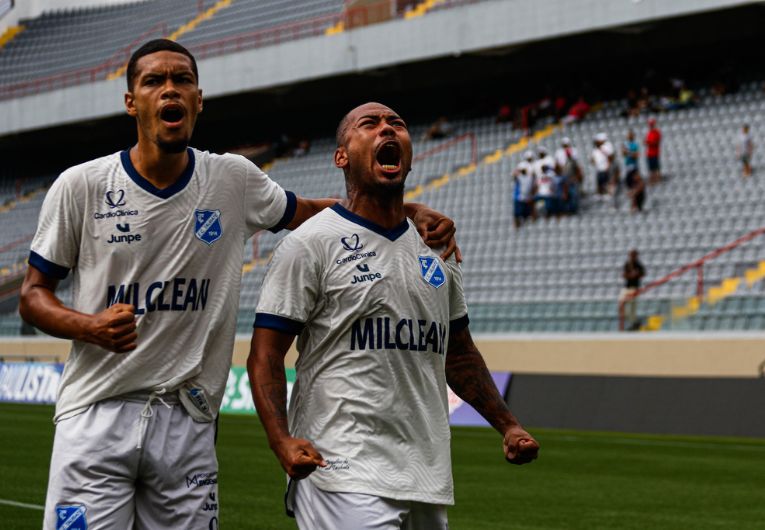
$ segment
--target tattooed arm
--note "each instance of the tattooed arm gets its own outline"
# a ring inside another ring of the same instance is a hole
[[[536,440],[526,432],[512,413],[497,389],[481,355],[473,342],[468,327],[450,334],[446,363],[446,381],[454,392],[478,412],[503,436],[503,447],[505,456],[508,461],[515,464],[525,464],[537,458],[539,446]]]
[[[247,368],[254,402],[261,422],[267,434],[269,445],[276,455],[281,465],[290,477],[296,479],[305,478],[319,466],[326,466],[324,459],[308,440],[293,437],[289,434],[287,419],[287,386],[284,362],[284,358],[294,338],[294,335],[272,329],[256,327],[253,334],[250,352],[247,362]]]

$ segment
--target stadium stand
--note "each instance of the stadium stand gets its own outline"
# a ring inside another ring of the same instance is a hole
[[[282,0],[270,0],[262,2],[233,1],[228,8],[222,11],[216,16],[206,20],[199,24],[195,31],[187,33],[178,39],[180,43],[192,49],[200,44],[242,34],[256,32],[260,30],[277,26],[283,26],[296,21],[314,18],[319,18],[329,15],[338,15],[342,10],[345,3],[341,0],[303,0],[299,2],[286,2]],[[326,27],[331,24],[328,20]]]
[[[433,9],[461,3],[429,0],[418,4],[413,8],[396,12],[394,5],[384,0],[347,11],[343,0],[270,0],[263,2],[248,0],[224,0],[200,2],[183,0],[147,0],[120,5],[69,9],[47,12],[35,18],[22,20],[21,25],[9,29],[0,43],[0,97],[10,97],[121,76],[130,51],[136,44],[153,38],[168,37],[188,47],[200,58],[309,36],[342,31],[344,17],[352,17],[359,26],[397,16],[420,16]],[[374,18],[372,14],[384,11],[385,16]]]
[[[84,68],[99,66],[111,59],[115,53],[130,48],[136,40],[144,40],[165,35],[193,17],[196,11],[196,3],[179,0],[174,0],[167,2],[141,2],[107,7],[75,9],[51,12],[30,20],[23,21],[26,30],[9,43],[0,55],[0,85],[9,85]],[[101,77],[107,75],[105,70]]]
[[[465,258],[465,283],[474,329],[483,332],[584,331],[614,331],[618,329],[617,301],[622,284],[621,269],[627,250],[638,247],[648,272],[646,284],[765,224],[765,214],[759,206],[765,185],[760,178],[741,180],[734,156],[735,137],[742,123],[750,122],[760,146],[765,99],[759,83],[749,83],[735,94],[720,97],[701,90],[699,107],[658,115],[664,138],[663,170],[669,179],[650,190],[646,213],[631,215],[625,198],[617,211],[611,201],[587,197],[578,216],[533,223],[516,232],[513,227],[511,174],[525,148],[540,144],[554,151],[563,136],[569,136],[585,160],[595,134],[604,131],[618,147],[630,127],[643,136],[646,117],[621,117],[625,101],[610,101],[582,122],[562,127],[549,120],[541,122],[529,143],[509,124],[496,124],[494,117],[452,119],[449,138],[424,141],[425,123],[412,126],[416,154],[421,155],[408,182],[408,199],[424,202],[454,217],[459,227],[459,236]],[[199,21],[178,36],[180,42],[191,47],[262,28],[337,12],[344,5],[336,0],[247,2],[235,0],[209,17],[200,17],[197,3],[174,0],[54,12],[25,22],[26,29],[0,51],[0,85],[100,64],[138,40],[178,31],[192,20]],[[21,241],[33,233],[42,195],[33,191],[46,183],[46,177],[18,182],[6,175],[0,184],[0,221],[9,228],[0,236],[0,267],[13,272],[26,255],[29,241]],[[332,138],[315,140],[308,155],[278,160],[269,173],[286,188],[307,196],[343,196],[342,176],[331,164]],[[765,293],[759,284],[743,286],[716,304],[702,304],[692,316],[666,325],[662,329],[760,329],[765,319]],[[257,256],[245,250],[239,331],[247,332],[269,254],[281,236],[264,233],[257,238]],[[757,238],[704,266],[705,286],[712,286],[745,273],[765,257],[763,238]],[[696,275],[688,274],[649,291],[639,298],[638,312],[642,318],[667,314],[698,291]],[[585,161],[587,192],[594,189],[592,169]],[[431,3],[435,11],[443,5]]]
[[[465,257],[465,285],[475,330],[494,332],[521,331],[616,331],[618,327],[617,301],[622,284],[621,267],[629,248],[639,248],[648,270],[648,280],[661,278],[680,266],[765,224],[765,213],[758,207],[765,185],[756,179],[741,180],[733,158],[733,139],[741,123],[748,121],[759,127],[765,101],[757,83],[752,83],[734,96],[702,98],[701,107],[661,115],[665,138],[663,164],[668,181],[651,190],[650,207],[644,214],[630,215],[625,200],[617,212],[610,201],[587,200],[583,215],[548,221],[540,221],[516,233],[512,228],[511,171],[520,160],[520,148],[498,159],[492,153],[520,140],[511,129],[487,119],[455,122],[455,134],[470,133],[476,135],[481,151],[492,163],[482,163],[460,178],[457,169],[469,163],[464,145],[448,150],[416,167],[409,183],[411,190],[453,171],[457,178],[409,195],[453,216],[460,227],[460,239]],[[270,174],[284,186],[310,196],[342,194],[342,177],[331,165],[332,141],[317,142],[310,157],[280,161],[272,169]],[[736,296],[719,305],[707,306],[693,317],[675,325],[681,329],[759,329],[765,316],[763,290],[759,286],[739,291]],[[584,122],[563,129],[555,128],[541,142],[551,148],[558,145],[563,134],[570,136],[583,154],[587,153],[594,134],[605,131],[615,143],[622,140],[628,128],[644,129],[644,118],[620,118],[623,102],[613,102]],[[759,238],[720,257],[704,268],[705,283],[711,286],[738,274],[765,256],[765,240]],[[696,293],[696,275],[688,275],[649,292],[639,301],[639,315],[669,312],[674,304]],[[264,265],[259,265],[245,275],[241,304],[244,313],[254,308]],[[279,236],[266,235],[258,241],[262,257],[271,251]],[[428,147],[421,142],[414,147],[417,154]],[[586,187],[592,192],[591,170],[586,165],[590,182]],[[413,128],[413,137],[418,138],[423,128]]]
[[[642,214],[630,214],[625,200],[617,210],[611,201],[589,196],[580,215],[547,221],[540,220],[516,232],[512,225],[511,174],[526,143],[509,124],[496,124],[492,118],[454,120],[452,136],[439,140],[423,140],[426,125],[411,126],[416,153],[428,155],[417,162],[408,182],[408,196],[453,216],[459,227],[459,238],[465,258],[465,284],[474,329],[486,332],[556,332],[613,331],[618,329],[617,301],[622,284],[621,269],[628,249],[638,248],[648,271],[647,281],[653,280],[765,224],[765,213],[760,206],[765,184],[756,178],[741,180],[732,152],[733,139],[742,122],[751,122],[755,131],[761,127],[765,98],[754,82],[735,95],[720,97],[704,96],[698,108],[662,114],[659,120],[665,136],[663,160],[667,181],[651,189],[648,210]],[[332,166],[333,138],[314,141],[308,155],[277,160],[269,172],[285,188],[313,197],[345,195],[342,174]],[[671,329],[759,329],[765,321],[765,293],[759,284],[744,288],[716,305],[703,304],[696,314],[673,325]],[[617,145],[629,127],[642,132],[645,119],[619,117],[622,102],[610,102],[583,122],[565,127],[543,124],[535,142],[554,149],[563,135],[570,136],[584,158],[594,134],[605,131]],[[37,193],[0,215],[6,229],[0,244],[3,267],[24,259],[28,243],[12,245],[33,232],[43,193]],[[239,331],[248,331],[269,255],[282,235],[259,234],[256,257],[245,251]],[[765,238],[756,238],[705,266],[705,285],[712,286],[739,274],[765,257]],[[689,274],[646,293],[639,301],[638,312],[642,317],[670,312],[673,306],[696,294],[697,275]],[[594,188],[591,166],[585,162],[587,190]],[[471,138],[476,138],[481,156],[476,164]]]
[[[344,2],[336,0],[316,0],[255,2],[244,0],[218,2],[223,8],[213,16],[199,9],[201,3],[182,0],[151,0],[121,5],[53,11],[23,22],[24,30],[9,41],[0,54],[0,86],[10,86],[80,70],[88,70],[80,82],[106,78],[126,62],[129,50],[135,47],[135,43],[158,37],[172,36],[189,47],[235,35],[254,32],[260,29],[341,12]],[[286,32],[282,40],[296,37]],[[321,34],[323,27],[316,30]]]

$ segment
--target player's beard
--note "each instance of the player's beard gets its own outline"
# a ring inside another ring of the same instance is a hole
[[[387,201],[403,198],[405,187],[405,181],[403,180],[392,182],[384,182],[376,181],[372,183],[362,180],[348,186],[347,189],[349,198],[352,192],[355,195],[366,195],[370,197],[375,197]]]
[[[403,197],[405,186],[404,182],[403,180],[391,183],[382,182],[384,183],[378,183],[375,187],[375,193],[382,197],[386,199],[395,199],[399,197]]]
[[[184,152],[188,146],[189,142],[188,139],[183,139],[170,142],[165,141],[161,140],[157,140],[157,144],[159,148],[163,153],[170,154],[176,154]]]

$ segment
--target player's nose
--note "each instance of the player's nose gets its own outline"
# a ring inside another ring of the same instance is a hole
[[[172,79],[169,79],[164,83],[162,92],[161,97],[165,99],[171,98],[175,98],[180,97],[180,93]]]
[[[386,121],[382,121],[381,124],[379,134],[386,137],[395,136],[396,134],[396,130],[391,124]]]

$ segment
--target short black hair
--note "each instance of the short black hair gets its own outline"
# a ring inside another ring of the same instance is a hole
[[[155,39],[145,43],[133,53],[128,63],[126,73],[127,87],[129,91],[133,89],[133,81],[137,74],[136,67],[137,62],[141,57],[162,51],[170,51],[182,54],[186,56],[191,60],[193,72],[198,83],[199,76],[196,61],[194,57],[186,48],[174,41],[167,39]]]
[[[346,140],[346,136],[350,123],[351,113],[354,111],[350,111],[344,115],[337,128],[336,133],[336,141],[337,147],[345,146]]]

